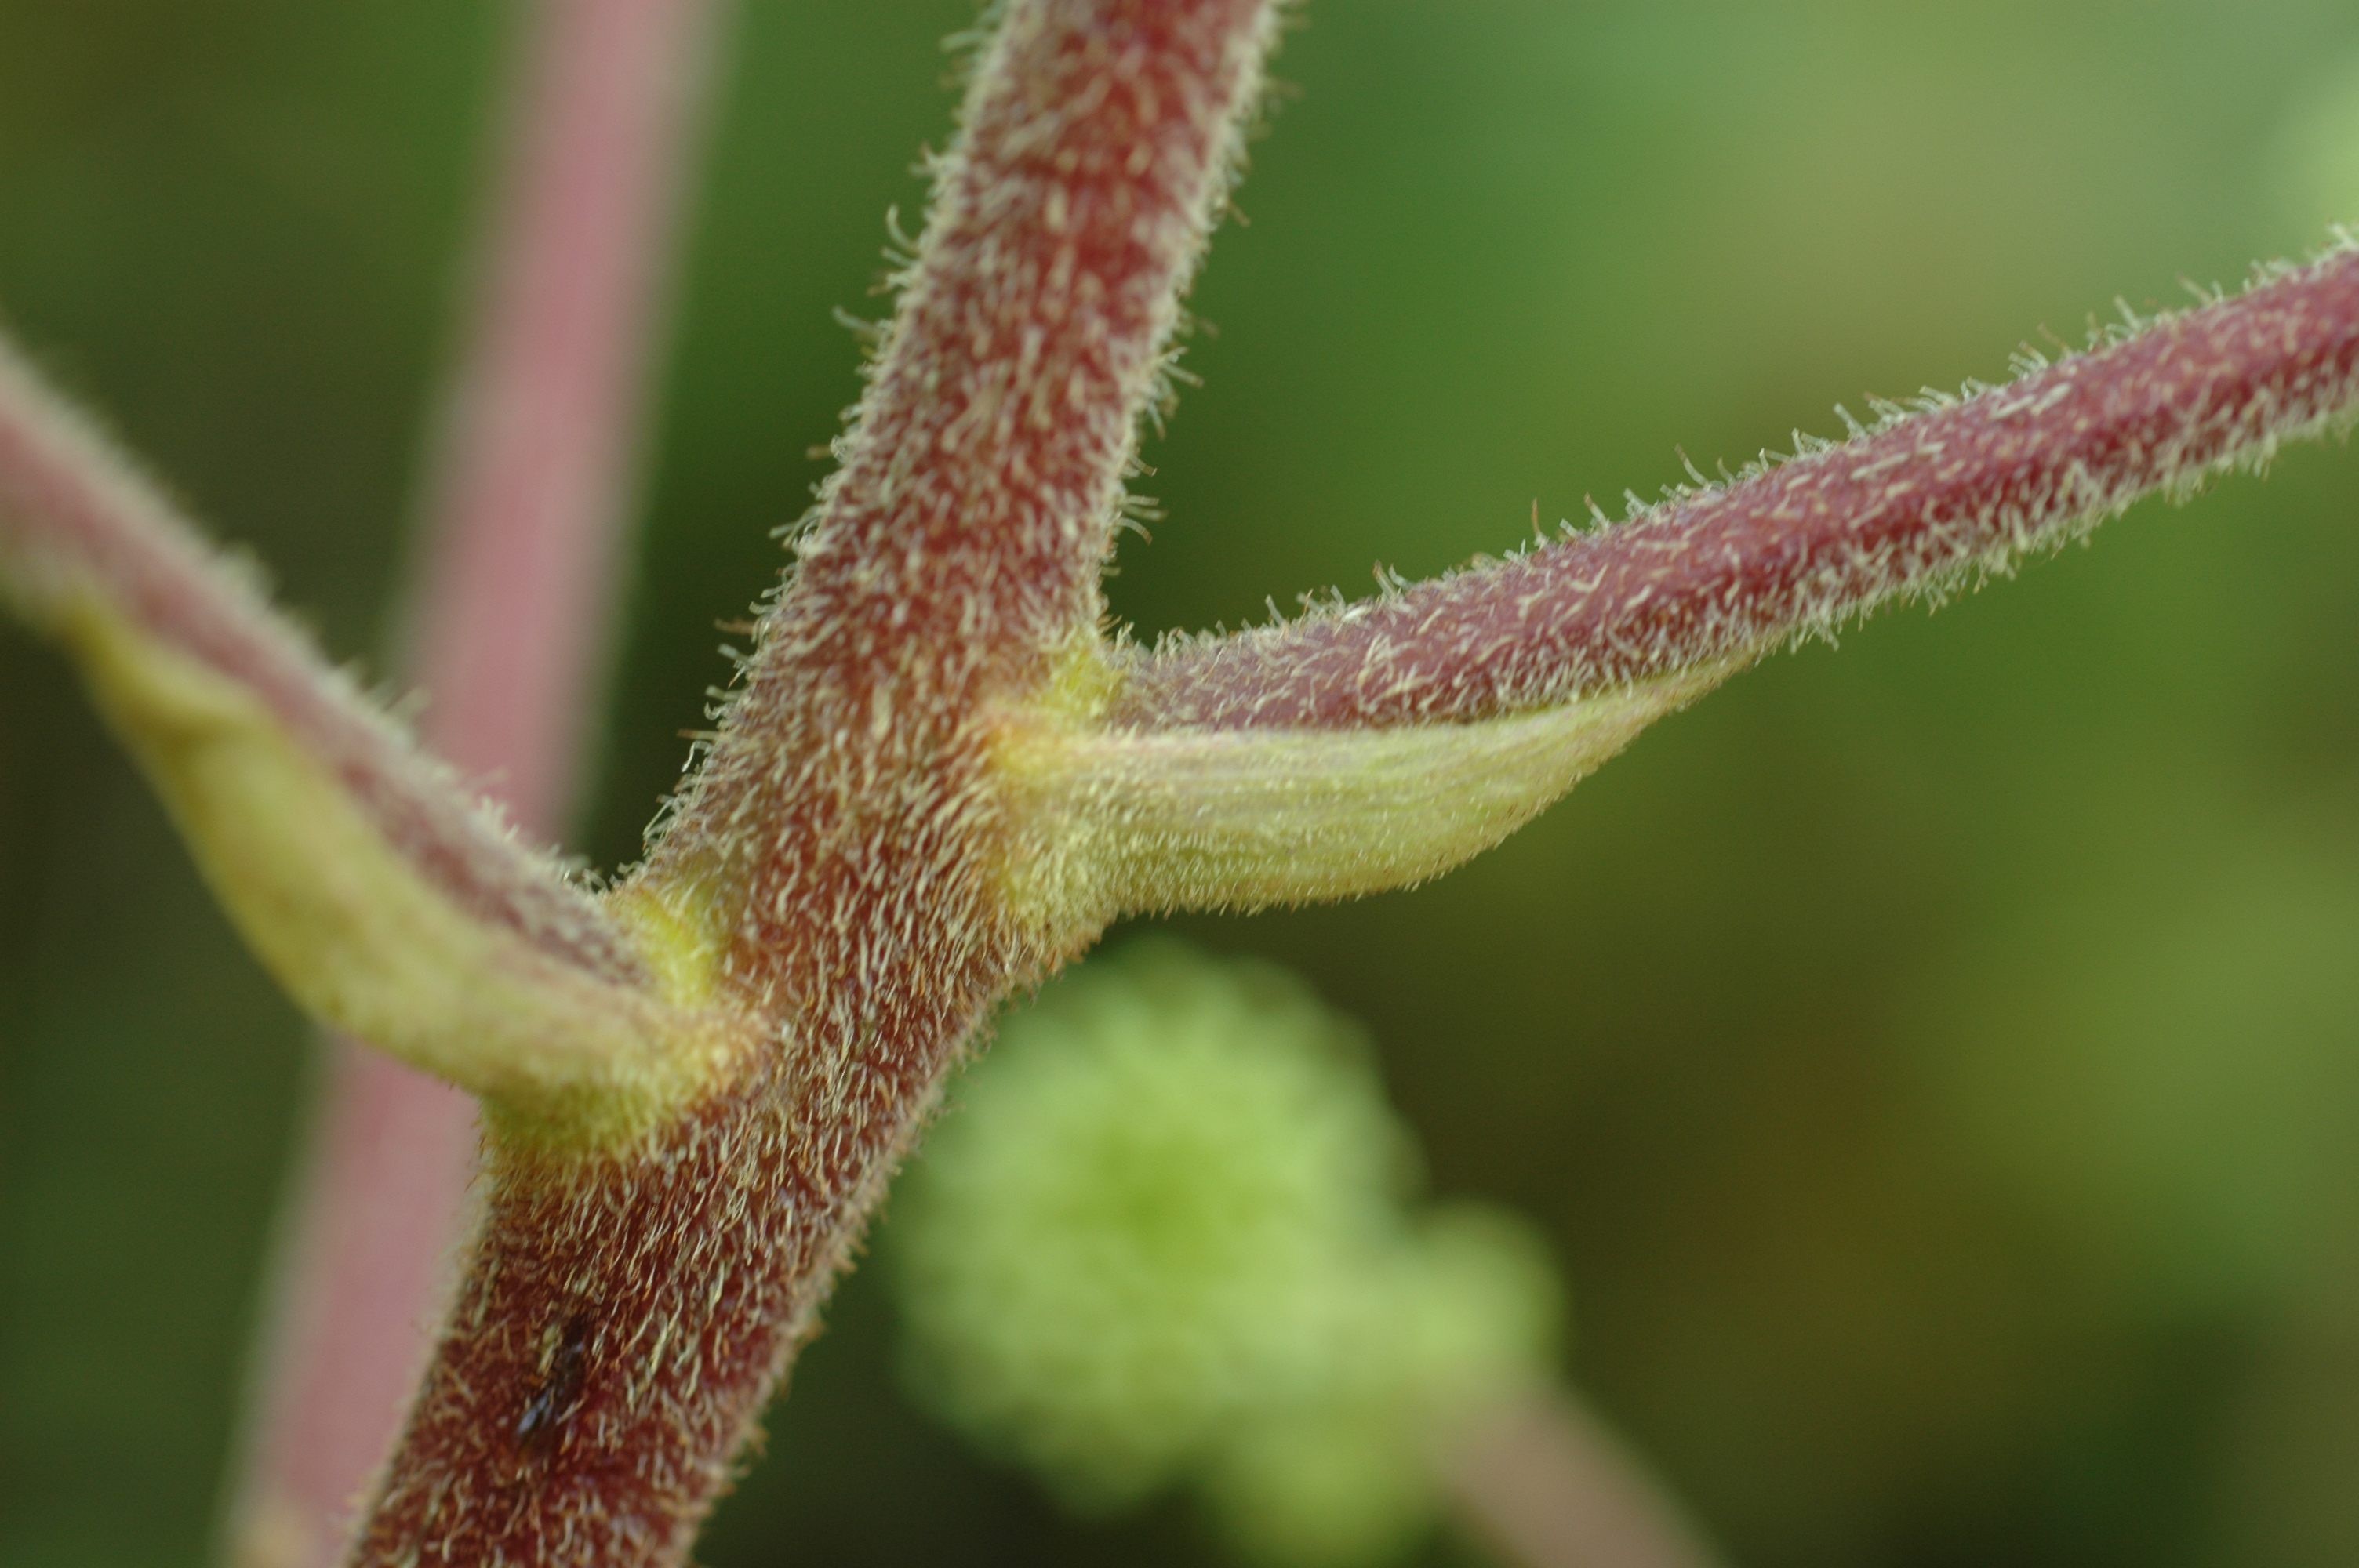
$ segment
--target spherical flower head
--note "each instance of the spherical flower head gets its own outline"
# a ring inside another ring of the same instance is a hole
[[[963,1104],[943,1121],[906,1184],[889,1238],[911,1338],[910,1378],[920,1397],[984,1445],[1022,1461],[1071,1503],[1101,1509],[1134,1500],[1196,1463],[1258,1411],[1315,1404],[1357,1355],[1369,1260],[1386,1253],[1412,1146],[1384,1102],[1363,1037],[1290,977],[1263,965],[1215,961],[1159,942],[1094,962],[1008,1020],[988,1059],[951,1097]]]

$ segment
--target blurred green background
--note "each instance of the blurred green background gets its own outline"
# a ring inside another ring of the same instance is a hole
[[[1549,1229],[1574,1287],[1576,1373],[1746,1564],[2351,1564],[2359,1534],[2359,454],[2305,449],[2180,512],[2148,504],[2078,549],[1933,618],[1908,611],[1761,668],[1658,730],[1501,851],[1422,892],[1291,915],[1185,923],[1201,944],[1280,958],[1371,1025],[1442,1193],[1511,1203]],[[1317,0],[1284,50],[1280,110],[1197,294],[1196,389],[1147,453],[1168,519],[1125,546],[1114,602],[1144,629],[1256,618],[1266,596],[1437,569],[1602,499],[1679,478],[1678,444],[1705,465],[1834,426],[1832,404],[2002,373],[2012,345],[2242,272],[2359,215],[2359,16],[2343,0],[2046,0],[1909,7],[1852,0]],[[510,8],[479,0],[0,0],[0,313],[219,533],[254,549],[341,656],[382,647],[429,399],[442,367]],[[55,656],[0,626],[0,1560],[16,1568],[197,1561],[227,1449],[270,1210],[307,1066],[307,1031],[244,956]],[[594,800],[574,845],[600,864],[627,860],[723,666],[714,629],[764,586],[856,380],[836,305],[872,313],[886,208],[921,205],[911,161],[949,123],[941,38],[970,18],[970,0],[749,0],[735,33],[700,200]],[[896,1392],[884,1295],[869,1275],[844,1289],[755,1471],[709,1535],[711,1563],[1194,1563],[1212,1551],[1186,1510],[1082,1528],[923,1422]]]

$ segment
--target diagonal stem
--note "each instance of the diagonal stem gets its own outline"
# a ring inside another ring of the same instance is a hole
[[[2345,244],[2312,265],[2273,276],[2242,295],[2119,332],[2108,343],[1961,399],[1930,398],[1914,413],[1890,408],[1881,425],[1727,484],[1672,498],[1630,523],[1571,537],[1373,601],[1219,640],[1180,640],[1134,664],[1107,722],[1135,729],[1332,730],[1487,719],[1701,668],[1733,669],[1792,637],[1824,631],[1899,596],[1933,594],[2076,535],[2155,491],[2182,495],[2224,468],[2263,465],[2282,442],[2349,427],[2359,394],[2359,250]]]
[[[868,376],[869,384],[818,505],[797,537],[798,568],[760,633],[716,746],[654,854],[658,877],[718,855],[741,861],[723,872],[731,900],[758,912],[784,892],[766,881],[788,858],[741,829],[749,818],[788,824],[806,812],[805,778],[778,762],[809,747],[824,771],[864,744],[933,746],[987,701],[1027,695],[1049,678],[1056,656],[1093,639],[1103,606],[1100,585],[1143,412],[1159,396],[1169,340],[1211,222],[1224,204],[1245,114],[1256,101],[1277,8],[1268,0],[1037,0],[1011,5],[976,64],[959,143],[937,166],[936,202]]]
[[[2,341],[0,345],[0,595],[35,625],[69,642],[94,682],[128,672],[135,686],[158,674],[197,709],[223,696],[300,757],[410,871],[469,918],[512,935],[559,965],[614,979],[637,979],[640,968],[612,923],[549,862],[527,849],[444,768],[424,754],[292,625],[271,611],[246,571],[207,546],[194,526]]]

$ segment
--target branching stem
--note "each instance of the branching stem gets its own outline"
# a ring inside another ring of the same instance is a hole
[[[2350,423],[2359,394],[2359,250],[2350,248],[1962,399],[1940,398],[1618,525],[1290,624],[1140,653],[1106,641],[1099,586],[1142,413],[1160,396],[1169,337],[1256,97],[1279,0],[1008,0],[977,60],[962,125],[859,411],[709,750],[638,871],[594,900],[530,852],[337,676],[16,359],[0,351],[0,593],[73,650],[256,949],[304,1004],[484,1096],[489,1113],[483,1222],[408,1424],[370,1501],[353,1561],[375,1567],[679,1564],[949,1069],[999,1001],[1078,952],[1124,910],[1267,903],[1369,892],[1436,873],[1505,835],[1656,718],[1785,641],[2012,564],[2123,509]],[[557,811],[608,552],[597,540],[623,504],[631,395],[699,0],[543,0],[550,63],[526,133],[515,230],[492,288],[484,372],[460,406],[444,544],[420,634],[442,742],[466,765],[504,773],[534,822]]]
[[[662,910],[684,998],[758,1014],[767,1033],[696,1107],[641,1137],[582,1152],[495,1137],[484,1223],[417,1407],[364,1524],[356,1562],[372,1564],[679,1563],[947,1070],[995,1003],[1092,934],[1066,927],[1054,942],[1009,902],[1010,825],[985,759],[1002,714],[1053,689],[1076,642],[1095,634],[1098,578],[1138,418],[1257,88],[1273,16],[1269,0],[1016,0],[977,62],[960,142],[939,169],[936,204],[859,416],[713,749],[644,871],[615,895],[625,907]]]

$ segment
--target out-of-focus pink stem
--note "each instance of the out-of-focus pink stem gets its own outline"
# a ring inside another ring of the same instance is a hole
[[[540,0],[532,7],[475,317],[440,447],[417,598],[406,630],[409,671],[429,698],[423,739],[492,793],[527,833],[547,839],[561,829],[580,771],[611,622],[615,558],[635,489],[645,390],[721,0]],[[256,1424],[231,1521],[233,1560],[259,1568],[314,1568],[340,1552],[364,1487],[391,1445],[437,1318],[475,1151],[472,1104],[454,1089],[342,1040],[332,1040],[295,1201],[255,1409]]]
[[[496,784],[499,795],[528,829],[555,831],[569,806],[609,633],[610,578],[634,484],[647,366],[717,0],[538,0],[525,109],[518,119],[469,363],[447,414],[445,460],[432,500],[426,572],[410,626],[412,669],[431,700],[425,733],[444,757]]]
[[[1523,1568],[1714,1568],[1719,1561],[1679,1507],[1615,1436],[1569,1396],[1534,1396],[1486,1413],[1462,1430],[1440,1459],[1443,1479],[1462,1521],[1506,1562]]]

